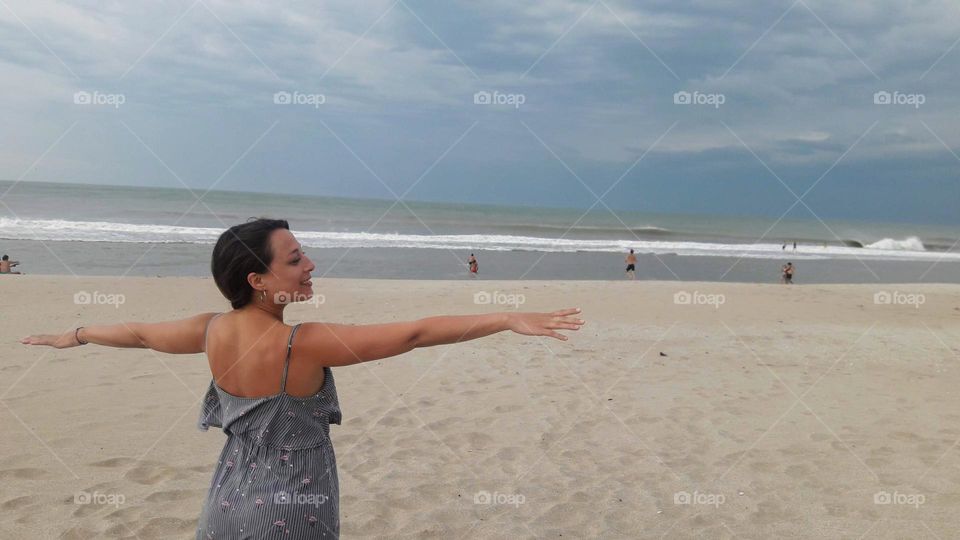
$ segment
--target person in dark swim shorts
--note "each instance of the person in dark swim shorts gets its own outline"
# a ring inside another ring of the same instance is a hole
[[[629,255],[624,259],[627,264],[625,272],[626,276],[630,279],[635,279],[635,267],[637,260],[636,256],[633,249],[630,249]]]
[[[782,267],[782,282],[786,284],[792,284],[792,282],[794,271],[794,267],[791,262],[789,262]]]

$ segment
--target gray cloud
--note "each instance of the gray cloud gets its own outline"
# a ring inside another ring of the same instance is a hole
[[[644,197],[622,197],[619,202],[640,207],[650,200],[677,211],[705,209],[682,193],[682,186],[714,195],[711,208],[719,212],[763,213],[781,202],[782,194],[758,188],[748,180],[765,169],[757,157],[785,178],[811,183],[856,143],[818,190],[825,214],[868,216],[888,209],[903,193],[869,188],[876,179],[908,174],[918,205],[905,204],[897,218],[956,222],[956,199],[932,196],[956,181],[957,163],[943,145],[960,152],[956,71],[960,50],[950,48],[960,37],[956,6],[947,2],[850,4],[811,0],[765,4],[742,2],[653,2],[638,6],[623,1],[447,2],[282,3],[171,0],[164,3],[8,2],[12,12],[0,10],[0,104],[5,114],[0,176],[17,179],[72,123],[77,125],[25,179],[179,186],[168,167],[190,185],[208,187],[275,122],[279,122],[217,186],[225,188],[390,197],[368,167],[398,192],[409,186],[474,123],[478,124],[409,196],[440,201],[465,197],[493,203],[535,199],[546,205],[588,205],[594,201],[555,157],[559,157],[589,184],[608,185],[676,123],[618,189]],[[75,106],[71,96],[79,90],[123,93],[127,102],[119,109]],[[271,97],[279,90],[324,94],[321,108],[276,106]],[[473,94],[482,90],[524,94],[521,108],[474,105]],[[673,94],[678,91],[723,94],[721,107],[673,104]],[[923,106],[875,105],[876,91],[924,94]],[[829,196],[832,190],[894,199],[856,204]]]

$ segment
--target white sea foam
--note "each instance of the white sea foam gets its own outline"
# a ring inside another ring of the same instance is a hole
[[[633,248],[639,253],[779,259],[811,259],[846,258],[901,260],[960,260],[960,253],[927,252],[918,238],[913,237],[900,240],[886,238],[863,247],[801,245],[795,252],[790,246],[784,251],[781,244],[765,243],[750,244],[612,239],[577,239],[485,234],[469,235],[430,235],[390,233],[294,231],[303,245],[314,248],[433,248],[438,249],[555,252],[600,252],[621,253]],[[24,240],[101,242],[213,244],[222,232],[223,228],[213,228],[87,221],[43,220],[0,218],[0,238]]]
[[[920,239],[916,237],[909,237],[902,240],[888,238],[884,238],[880,240],[864,246],[866,249],[892,250],[921,251],[925,251],[925,247]]]

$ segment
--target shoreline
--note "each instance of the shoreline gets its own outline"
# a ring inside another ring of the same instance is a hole
[[[638,281],[779,283],[781,265],[791,260],[796,267],[795,283],[960,283],[960,261],[941,260],[907,261],[840,259],[799,259],[791,252],[778,259],[764,259],[712,256],[639,254],[637,266]],[[57,242],[9,241],[4,246],[4,252],[21,261],[20,269],[30,275],[81,275],[132,276],[209,276],[210,246],[188,245],[104,243],[94,246],[79,242]],[[466,262],[471,251],[453,251],[445,249],[367,248],[306,248],[317,267],[313,275],[333,278],[454,280],[469,279]],[[619,254],[589,253],[509,252],[475,250],[480,264],[479,280],[528,280],[618,281],[624,278],[623,256]]]
[[[960,289],[960,283],[923,281],[924,282],[877,282],[869,283],[857,282],[811,283],[795,282],[789,285],[773,282],[751,282],[696,280],[624,279],[502,279],[488,278],[434,279],[374,277],[322,277],[314,274],[312,278],[318,284],[356,281],[367,282],[409,283],[464,284],[494,284],[501,283],[529,285],[544,285],[572,283],[591,284],[615,284],[622,283],[628,286],[632,283],[653,286],[675,286],[682,284],[688,286],[705,285],[725,287],[730,286],[751,286],[781,288],[786,287],[821,288],[832,288],[893,286],[917,288],[932,287],[944,287]],[[10,276],[23,279],[78,280],[130,281],[145,280],[160,280],[213,281],[211,276],[157,276],[139,275],[51,274],[20,274]]]

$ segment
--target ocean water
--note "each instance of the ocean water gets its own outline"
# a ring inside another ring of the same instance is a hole
[[[622,279],[622,257],[631,248],[640,256],[640,278],[754,281],[776,280],[780,263],[791,259],[813,282],[852,281],[960,281],[960,227],[913,224],[782,220],[771,218],[644,214],[622,211],[540,208],[371,200],[273,194],[28,182],[0,182],[0,248],[22,262],[21,270],[32,273],[122,275],[209,275],[209,255],[213,242],[229,226],[256,216],[287,218],[294,233],[318,263],[318,275],[447,279],[464,277],[464,259],[473,251],[481,260],[481,276],[502,279]]]

